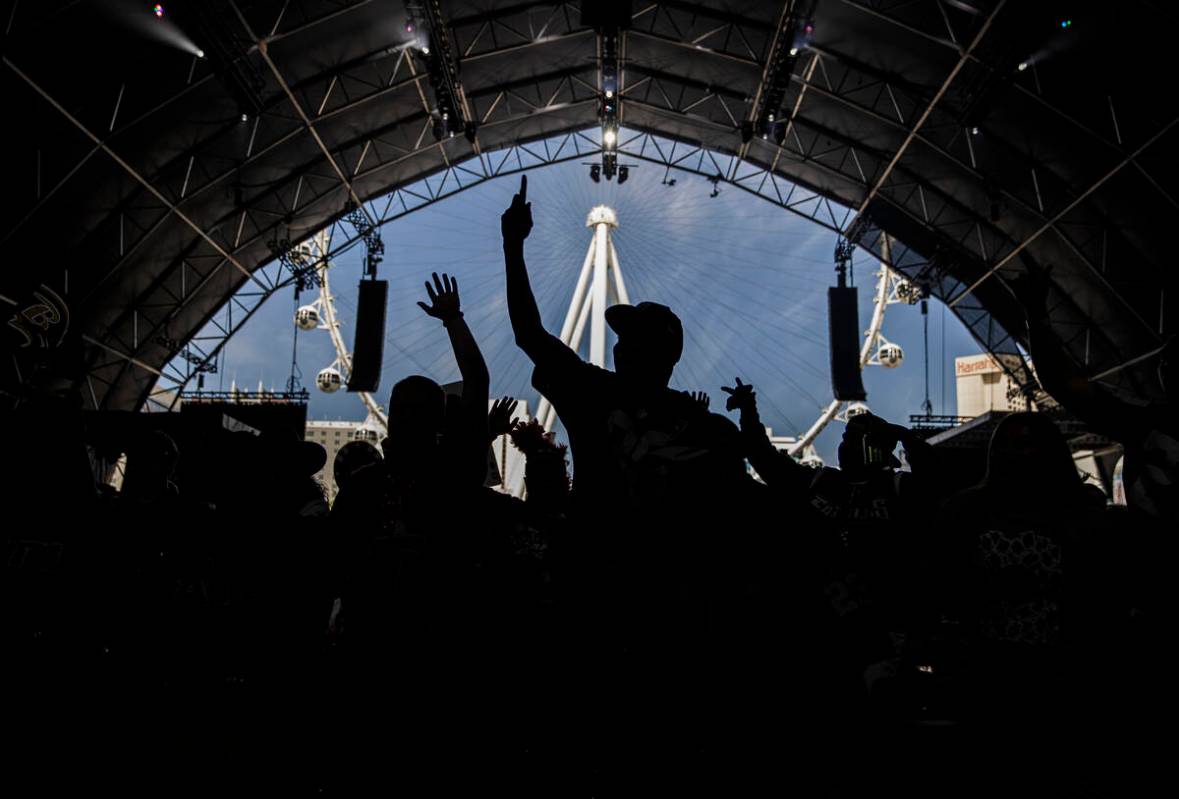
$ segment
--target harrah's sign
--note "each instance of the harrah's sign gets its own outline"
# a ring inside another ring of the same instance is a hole
[[[959,376],[981,373],[988,373],[1001,371],[1001,366],[991,355],[983,355],[977,357],[956,360],[956,374]]]

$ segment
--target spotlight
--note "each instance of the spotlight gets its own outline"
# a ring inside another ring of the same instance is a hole
[[[813,34],[815,27],[813,22],[807,22],[804,27],[804,32],[808,35]]]
[[[423,45],[421,48],[421,53],[424,55],[428,56],[430,52],[428,45]]]
[[[798,55],[799,49],[798,47],[791,47],[789,51],[789,56],[793,57]]]
[[[412,19],[407,19],[404,26],[405,32],[412,34],[415,30],[415,26]]]
[[[198,49],[195,54],[198,59],[202,59],[205,58],[205,52],[202,50]]]
[[[613,90],[609,89],[608,88],[605,92],[605,97],[608,99],[613,98],[614,94]]]
[[[612,129],[606,129],[603,134],[603,142],[606,147],[612,147],[616,144],[617,138],[616,132]]]
[[[247,122],[249,118],[247,113],[242,113],[241,117],[241,121],[243,122]]]
[[[1018,70],[1022,72],[1028,68],[1029,65],[1027,61],[1018,63]]]
[[[976,126],[971,128],[971,134],[974,135],[978,135],[979,133],[979,128]]]
[[[163,18],[164,14],[164,8],[162,4],[157,3],[153,7],[153,13],[155,17],[159,18]]]
[[[629,170],[627,166],[620,166],[618,170],[618,184],[620,185],[626,182],[629,176]]]
[[[595,164],[590,166],[590,176],[594,183],[599,183],[601,178],[601,169],[600,165]]]
[[[1063,29],[1071,27],[1074,22],[1070,19],[1065,19],[1060,22],[1060,27]]]

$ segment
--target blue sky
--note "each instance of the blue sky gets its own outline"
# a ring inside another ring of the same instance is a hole
[[[721,185],[717,197],[706,179],[645,163],[632,168],[627,184],[593,183],[581,163],[564,163],[528,172],[535,227],[526,245],[527,263],[547,327],[558,333],[591,237],[584,220],[591,207],[602,202],[616,208],[619,219],[615,242],[632,302],[651,300],[669,305],[683,319],[686,346],[672,386],[710,393],[715,411],[724,413],[721,385],[731,385],[735,375],[756,386],[763,418],[778,434],[796,434],[808,428],[830,396],[827,362],[825,289],[834,279],[832,256],[836,238],[831,232],[735,187]],[[392,384],[410,373],[424,374],[442,383],[459,378],[443,328],[415,305],[424,298],[423,283],[434,270],[458,275],[465,315],[480,342],[491,371],[493,392],[525,398],[535,407],[528,361],[512,343],[505,302],[498,218],[519,186],[517,175],[494,179],[386,225],[382,232],[386,253],[379,275],[391,283],[380,401],[385,404]],[[282,387],[289,376],[295,303],[292,289],[273,296],[227,345],[223,368],[205,386]],[[920,410],[924,394],[921,315],[917,306],[891,305],[883,334],[905,350],[904,363],[896,369],[868,368],[865,378],[869,404],[876,413],[901,423]],[[930,301],[930,391],[935,413],[955,413],[953,358],[981,351],[954,314]],[[298,360],[303,385],[311,389],[310,419],[363,419],[360,399],[343,391],[329,395],[314,390],[314,375],[335,358],[326,332],[298,333]],[[352,342],[355,301],[364,249],[357,246],[333,262],[331,279],[347,342]],[[867,326],[878,263],[857,252],[854,281],[860,289],[860,328]],[[832,463],[840,432],[838,423],[819,436],[819,454]]]

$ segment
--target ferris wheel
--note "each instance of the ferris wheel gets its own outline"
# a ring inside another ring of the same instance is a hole
[[[325,229],[298,246],[294,254],[295,259],[304,263],[314,263],[320,294],[312,303],[298,307],[294,317],[295,326],[301,331],[323,330],[329,334],[336,356],[335,360],[318,371],[315,378],[316,388],[323,393],[332,394],[346,386],[351,372],[352,358],[344,339],[334,297],[331,290],[330,275],[331,262],[329,258],[331,239],[330,229]],[[375,444],[387,434],[387,419],[378,401],[369,392],[356,392],[367,412],[366,419],[353,435],[355,439],[368,441]]]
[[[867,403],[818,398],[830,394],[826,371],[816,366],[826,361],[825,323],[819,298],[832,273],[804,263],[806,277],[772,266],[718,266],[710,261],[719,256],[739,265],[765,256],[740,250],[732,238],[723,249],[714,245],[723,236],[694,223],[718,209],[716,187],[698,197],[672,193],[689,182],[632,176],[627,186],[554,185],[546,198],[543,179],[534,180],[530,193],[538,210],[538,225],[529,241],[529,272],[546,327],[605,367],[610,365],[611,354],[604,344],[603,304],[654,300],[681,310],[707,306],[702,322],[718,331],[699,333],[685,319],[686,355],[677,368],[678,389],[709,389],[731,381],[733,371],[750,372],[742,360],[752,361],[765,419],[775,419],[775,427],[793,428],[793,436],[782,436],[783,448],[804,463],[821,464],[813,443],[827,425],[868,411]],[[551,406],[530,387],[530,366],[513,343],[502,299],[502,256],[498,251],[498,217],[515,188],[509,181],[489,181],[487,196],[472,194],[467,217],[443,203],[414,213],[415,222],[385,233],[391,262],[404,264],[390,279],[392,302],[410,303],[419,298],[422,277],[432,271],[459,272],[463,285],[463,306],[477,335],[493,378],[493,393],[527,398],[547,430],[560,424]],[[320,286],[318,299],[297,309],[294,321],[301,331],[325,330],[330,335],[335,357],[316,375],[316,389],[330,395],[347,385],[352,360],[341,328],[349,324],[347,305],[331,289],[330,233],[325,230],[300,246],[317,263]],[[860,369],[879,368],[895,374],[905,361],[904,348],[884,335],[886,311],[893,305],[916,305],[923,297],[920,289],[879,262],[871,296],[862,302],[861,319],[868,318],[859,355]],[[431,332],[418,310],[408,305],[389,314],[401,323],[387,331],[385,370],[413,369],[445,383],[447,363],[454,363],[447,343]],[[741,347],[729,348],[730,364],[719,367],[697,356],[731,334],[739,307],[749,308],[752,321]],[[371,394],[356,393],[367,412],[361,435],[378,439],[386,434],[387,421],[379,403]],[[810,423],[797,424],[806,417],[780,400],[784,392],[813,409]],[[804,293],[811,298],[784,313],[775,303],[777,293],[787,298]],[[481,228],[487,235],[465,245],[454,232]],[[730,278],[760,269],[766,271],[738,290]],[[729,233],[744,220],[738,213],[716,229]],[[662,228],[656,243],[646,227]],[[765,355],[762,341],[772,343],[774,355]],[[424,231],[429,244],[414,242]],[[546,238],[536,242],[538,230],[546,230]],[[404,254],[397,255],[397,242],[404,242]],[[772,391],[775,379],[786,391]]]

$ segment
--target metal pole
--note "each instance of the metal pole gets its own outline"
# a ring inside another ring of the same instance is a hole
[[[606,329],[605,311],[607,303],[608,249],[608,226],[603,222],[595,225],[594,242],[594,259],[591,295],[590,349],[589,362],[600,367],[605,367]]]
[[[609,241],[609,250],[611,273],[614,279],[614,285],[618,303],[627,305],[631,304],[615,248],[611,237]]]

